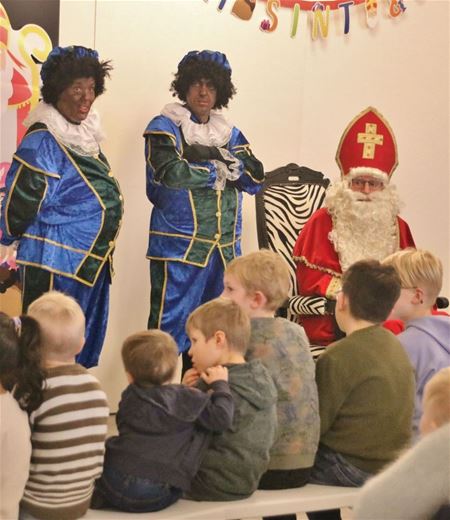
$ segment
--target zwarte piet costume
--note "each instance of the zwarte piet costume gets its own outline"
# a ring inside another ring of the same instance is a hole
[[[147,182],[147,195],[153,206],[151,215],[147,256],[150,260],[151,304],[148,328],[160,328],[174,336],[181,353],[189,349],[189,341],[184,330],[187,317],[196,307],[220,295],[222,291],[224,266],[241,252],[240,243],[242,226],[241,215],[242,191],[253,195],[259,190],[264,179],[263,166],[254,156],[244,135],[216,110],[211,110],[207,123],[201,123],[186,104],[172,103],[164,107],[161,114],[152,119],[144,132]],[[193,62],[211,62],[231,73],[229,64],[224,54],[210,51],[192,51],[179,63],[178,71]]]
[[[112,262],[112,256],[122,217],[123,205],[119,186],[99,145],[102,135],[98,113],[92,108],[86,119],[78,124],[70,122],[53,106],[42,101],[30,114],[27,120],[28,130],[13,158],[6,180],[6,192],[1,215],[2,244],[8,245],[18,240],[17,261],[20,267],[24,313],[30,303],[48,290],[58,290],[76,298],[86,315],[86,343],[76,361],[87,367],[97,365],[107,326]],[[78,47],[57,48],[50,55],[47,61],[72,53],[73,61],[93,51]]]

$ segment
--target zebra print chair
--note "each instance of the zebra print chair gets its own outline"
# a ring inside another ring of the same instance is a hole
[[[291,285],[288,302],[279,310],[279,314],[295,322],[298,315],[321,315],[333,312],[330,303],[325,297],[303,297],[298,295],[297,283],[295,273],[296,267],[292,257],[292,252],[298,235],[305,224],[314,212],[322,206],[326,189],[330,182],[323,174],[306,167],[291,163],[267,173],[263,188],[256,196],[256,207],[258,242],[260,248],[267,248],[280,254],[287,262],[290,269]]]

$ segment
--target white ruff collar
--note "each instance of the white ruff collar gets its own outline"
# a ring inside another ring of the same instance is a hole
[[[98,112],[92,107],[86,119],[79,124],[75,124],[71,123],[67,120],[51,105],[41,101],[30,113],[24,122],[27,128],[38,122],[45,124],[52,135],[64,145],[80,155],[89,156],[98,154],[100,150],[99,143],[104,137],[100,124],[100,120]]]
[[[221,147],[228,143],[231,137],[232,127],[219,112],[212,110],[208,122],[204,124],[194,122],[191,118],[191,112],[179,103],[170,103],[163,108],[161,114],[172,120],[177,126],[181,126],[182,131],[187,144],[199,144],[203,145]]]

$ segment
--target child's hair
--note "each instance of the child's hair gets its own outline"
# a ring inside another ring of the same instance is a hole
[[[43,385],[45,376],[41,366],[40,337],[40,331],[38,323],[32,318],[27,316],[22,316],[13,320],[0,311],[0,382],[5,389],[11,391],[22,409],[30,413],[42,404],[43,394]]]
[[[45,355],[48,354],[65,357],[77,354],[80,348],[81,342],[84,337],[85,331],[85,318],[81,308],[75,299],[60,292],[56,291],[51,291],[44,294],[33,302],[28,309],[28,314],[37,320],[41,328],[42,346]]]
[[[438,427],[450,422],[450,367],[446,367],[438,372],[429,380],[425,386],[423,400],[423,406],[430,407],[432,418]]]
[[[237,278],[248,294],[259,291],[266,297],[267,301],[266,309],[270,310],[275,310],[281,306],[288,297],[290,285],[290,278],[288,264],[276,253],[265,249],[233,259],[228,265],[225,272]]]
[[[134,382],[140,386],[153,385],[160,385],[169,381],[173,378],[177,366],[178,354],[178,348],[173,338],[168,334],[160,330],[152,329],[130,335],[124,342],[122,349],[122,358],[125,369],[133,378]]]
[[[400,278],[402,288],[412,288],[419,287],[424,291],[426,304],[433,305],[441,290],[443,281],[443,268],[441,260],[427,250],[410,248],[406,248],[395,253],[384,259],[383,264],[392,265],[396,270]]]
[[[382,264],[376,260],[361,260],[351,265],[342,277],[342,291],[348,297],[350,310],[353,317],[358,319],[365,320],[375,323],[380,323],[386,320],[399,296],[401,287],[400,280],[396,270],[391,266]]]
[[[219,297],[200,306],[191,313],[186,323],[186,330],[197,329],[204,335],[206,340],[211,339],[218,330],[223,331],[227,339],[229,347],[233,350],[245,354],[249,343],[251,330],[250,319],[247,314],[238,304],[227,298]]]

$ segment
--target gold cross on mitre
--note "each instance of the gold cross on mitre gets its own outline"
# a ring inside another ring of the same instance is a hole
[[[375,149],[376,145],[383,145],[383,134],[377,134],[377,125],[374,123],[366,123],[365,128],[365,133],[361,132],[357,134],[357,142],[363,144],[363,159],[374,159],[375,155]]]

